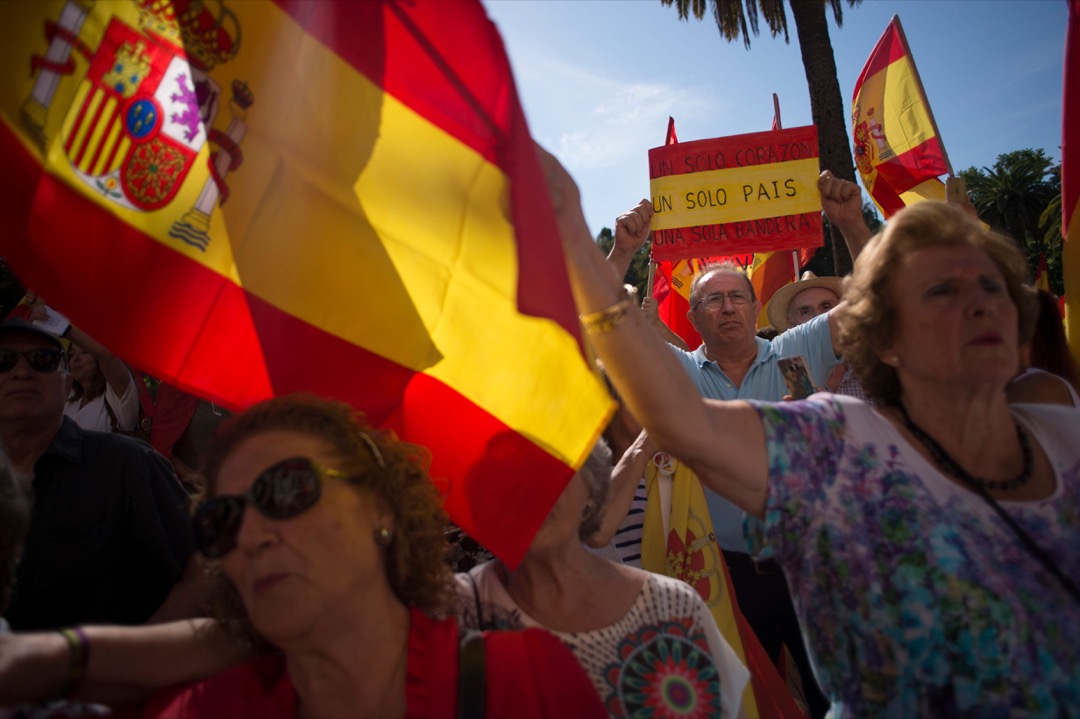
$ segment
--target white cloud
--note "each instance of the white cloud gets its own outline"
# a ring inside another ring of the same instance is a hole
[[[720,109],[711,88],[684,86],[672,83],[644,82],[591,72],[553,58],[533,56],[524,65],[522,83],[528,83],[532,94],[525,107],[535,136],[550,147],[571,171],[582,171],[615,168],[630,160],[640,160],[647,149],[662,144],[669,114],[680,118],[719,113]],[[573,130],[565,129],[570,117]]]

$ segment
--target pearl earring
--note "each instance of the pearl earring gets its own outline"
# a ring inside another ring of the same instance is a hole
[[[393,531],[389,528],[384,526],[374,530],[374,534],[376,543],[381,546],[388,546],[392,540],[393,536]]]

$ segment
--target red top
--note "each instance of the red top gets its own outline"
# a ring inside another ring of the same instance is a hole
[[[493,719],[511,716],[522,719],[577,717],[606,717],[603,706],[586,674],[569,650],[556,637],[536,628],[519,631],[485,632],[485,715]],[[286,669],[284,657],[279,655],[251,661],[198,683],[162,690],[153,696],[138,715],[146,719],[186,719],[223,716],[256,716],[266,719],[293,719],[297,714],[298,697]],[[458,625],[454,619],[436,620],[413,608],[410,622],[406,687],[406,719],[454,719],[457,706]]]

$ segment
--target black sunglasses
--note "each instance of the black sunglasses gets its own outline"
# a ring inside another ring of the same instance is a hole
[[[261,473],[243,496],[225,495],[215,497],[201,504],[192,515],[197,548],[207,558],[220,558],[235,548],[246,504],[250,504],[268,519],[283,520],[297,516],[314,505],[321,495],[321,477],[346,478],[345,473],[324,466],[306,457],[294,457],[280,462]]]
[[[63,351],[59,349],[40,348],[26,351],[7,349],[0,350],[0,372],[8,372],[15,368],[20,356],[25,358],[32,369],[42,373],[56,371],[60,365],[63,358]]]

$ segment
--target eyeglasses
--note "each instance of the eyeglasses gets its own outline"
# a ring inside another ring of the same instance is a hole
[[[56,371],[60,365],[64,354],[61,349],[40,348],[26,351],[7,349],[0,350],[0,372],[9,372],[15,368],[20,357],[24,357],[33,370],[43,373]]]
[[[347,474],[322,465],[306,457],[294,457],[280,462],[261,473],[244,495],[225,495],[215,497],[201,504],[194,513],[193,522],[196,546],[206,558],[220,558],[235,549],[245,507],[248,503],[266,517],[273,520],[285,520],[299,515],[314,505],[321,495],[320,477],[346,478]]]
[[[708,295],[701,299],[693,309],[703,306],[709,310],[721,308],[723,306],[725,297],[730,301],[732,305],[741,305],[749,303],[752,300],[750,294],[744,291],[735,290],[727,293],[720,292]]]

